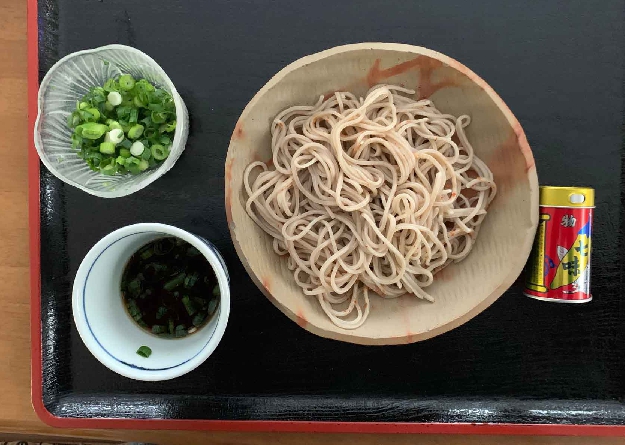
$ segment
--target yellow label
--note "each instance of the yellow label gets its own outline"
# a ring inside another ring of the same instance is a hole
[[[591,246],[590,245],[591,241],[589,235],[589,223],[578,233],[576,240],[573,245],[564,256],[558,266],[555,276],[550,284],[550,288],[554,289],[574,283],[581,275],[587,266],[589,259]]]
[[[546,214],[540,214],[539,222],[536,235],[533,246],[527,273],[526,278],[526,288],[539,292],[547,292],[547,288],[545,285],[545,249],[546,227],[547,221],[550,221],[550,215]]]

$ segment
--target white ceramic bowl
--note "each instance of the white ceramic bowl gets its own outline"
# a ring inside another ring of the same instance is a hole
[[[82,261],[74,281],[72,303],[74,320],[82,340],[93,355],[103,364],[113,371],[132,379],[148,381],[166,380],[180,376],[194,369],[205,361],[216,348],[222,337],[226,327],[230,309],[229,277],[225,263],[215,247],[203,238],[172,226],[155,223],[141,223],[120,228],[106,236],[93,246]],[[215,272],[221,292],[221,298],[218,310],[208,324],[194,334],[178,339],[164,339],[151,334],[139,327],[129,316],[124,308],[120,292],[120,287],[123,270],[131,255],[144,245],[162,236],[173,236],[183,239],[197,248],[209,262]],[[153,351],[149,358],[140,357],[136,352],[139,346],[147,346]]]
[[[171,169],[184,150],[188,135],[188,112],[184,103],[170,79],[159,65],[146,54],[134,48],[115,44],[69,54],[57,62],[48,72],[41,83],[38,96],[38,114],[34,131],[35,146],[41,160],[51,173],[63,181],[93,195],[109,198],[125,196],[142,189]],[[158,168],[135,175],[108,176],[92,171],[71,146],[71,131],[67,124],[68,115],[75,109],[77,101],[94,86],[103,86],[106,80],[127,73],[131,74],[136,78],[144,78],[171,94],[175,104],[177,124],[169,156]]]

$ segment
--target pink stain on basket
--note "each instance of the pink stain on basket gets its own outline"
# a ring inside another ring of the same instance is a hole
[[[410,60],[390,67],[385,69],[380,69],[380,64],[381,60],[377,59],[369,70],[365,78],[366,84],[371,87],[389,78],[405,73],[405,72],[423,65],[423,60],[428,59],[418,55],[416,58]]]
[[[255,153],[253,157],[253,160],[257,162],[259,161],[264,163],[267,167],[272,167],[274,162],[272,157],[266,160],[262,159],[262,157],[256,153]]]
[[[271,280],[269,276],[263,276],[261,280],[263,286],[271,295]]]
[[[412,294],[407,293],[399,297],[398,304],[402,308],[401,313],[402,318],[406,331],[406,336],[410,338],[413,334],[410,329],[410,322],[408,304],[410,298],[418,298]]]
[[[225,196],[225,206],[228,225],[230,226],[233,224],[231,204],[232,182],[232,170],[234,158],[230,157],[226,162],[225,169],[225,181],[226,185]]]
[[[243,124],[239,121],[238,121],[233,132],[232,139],[233,140],[241,139],[243,138],[245,134],[243,128]]]
[[[297,319],[296,321],[299,326],[305,329],[308,324],[308,322],[302,309],[299,309],[296,314]]]
[[[518,123],[518,128],[514,129],[504,142],[498,146],[488,159],[484,160],[493,173],[495,182],[497,186],[498,196],[494,199],[499,199],[515,188],[517,184],[526,180],[528,171],[534,167],[534,160],[530,149],[524,134]],[[524,160],[523,164],[519,165],[519,156],[523,156]]]
[[[380,69],[380,59],[376,60],[366,76],[366,82],[369,88],[390,78],[404,73],[413,69],[418,69],[420,72],[419,84],[415,87],[420,98],[428,98],[441,89],[453,86],[458,86],[454,79],[446,78],[434,83],[432,79],[434,71],[445,66],[443,62],[426,56],[419,56],[408,61],[398,64],[386,69]]]
[[[526,166],[526,171],[528,171],[535,166],[535,161],[530,147],[525,134],[519,122],[517,120],[513,125],[513,130],[515,134],[517,139],[518,145],[522,153],[525,158]]]
[[[449,267],[445,267],[434,274],[434,281],[448,281],[452,279],[453,277],[452,271]]]
[[[535,161],[530,147],[525,134],[520,124],[509,108],[489,84],[467,67],[459,62],[449,58],[449,66],[457,70],[466,76],[489,95],[494,101],[497,106],[503,111],[511,125],[513,134],[500,146],[500,149],[507,149],[520,150],[525,159],[526,172],[535,167]],[[490,166],[490,162],[486,164]],[[497,177],[494,178],[497,182]]]
[[[427,98],[441,89],[452,86],[458,86],[454,79],[447,78],[437,82],[432,82],[432,76],[435,70],[445,66],[444,62],[425,56],[417,56],[415,58],[384,69],[380,69],[381,59],[376,59],[372,66],[364,77],[349,85],[336,91],[351,91],[364,83],[369,88],[370,88],[391,78],[405,73],[411,70],[419,70],[420,74],[419,83],[416,88],[419,98]],[[324,94],[324,100],[329,99],[335,92],[335,91]]]

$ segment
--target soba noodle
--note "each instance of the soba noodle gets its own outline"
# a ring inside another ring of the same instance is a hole
[[[371,89],[363,100],[348,92],[339,92],[310,106],[293,106],[278,114],[272,124],[272,162],[252,162],[244,172],[247,212],[260,228],[273,237],[273,250],[280,255],[288,255],[287,265],[304,294],[317,298],[321,307],[334,324],[345,329],[355,329],[364,323],[369,313],[371,290],[383,298],[395,298],[408,293],[429,301],[434,299],[424,290],[434,281],[434,274],[452,262],[460,261],[470,253],[489,204],[497,193],[492,173],[474,153],[463,129],[471,122],[468,114],[458,117],[440,112],[430,100],[413,100],[414,91],[392,85],[380,85]]]

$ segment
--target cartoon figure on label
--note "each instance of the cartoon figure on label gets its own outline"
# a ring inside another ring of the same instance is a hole
[[[557,254],[560,261],[553,279],[550,284],[550,289],[557,289],[565,286],[562,293],[576,293],[578,292],[589,293],[589,284],[590,264],[589,260],[590,246],[590,222],[588,222],[578,233],[573,246],[569,249],[559,245],[557,247]]]

